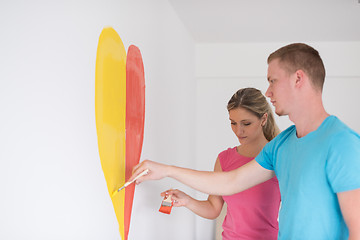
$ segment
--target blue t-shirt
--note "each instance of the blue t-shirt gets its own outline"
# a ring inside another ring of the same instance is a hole
[[[257,162],[266,169],[273,170],[278,178],[282,202],[279,217],[279,239],[335,240],[348,238],[349,233],[342,215],[336,193],[360,188],[360,136],[348,127],[335,116],[328,116],[316,131],[311,132],[302,138],[298,138],[296,134],[296,126],[291,126],[267,144],[256,158]]]

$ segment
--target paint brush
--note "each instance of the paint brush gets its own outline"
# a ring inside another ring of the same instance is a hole
[[[164,199],[161,204],[159,211],[160,212],[167,214],[170,214],[171,212],[171,210],[173,205],[171,195],[168,195],[164,197]]]
[[[117,190],[116,190],[112,193],[112,197],[114,197],[117,193],[123,189],[128,186],[139,178],[147,174],[148,174],[149,170],[150,169],[146,169],[142,172],[131,181],[126,182],[124,185]]]

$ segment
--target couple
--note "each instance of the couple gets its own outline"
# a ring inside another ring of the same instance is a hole
[[[251,88],[241,89],[233,95],[228,104],[228,108],[232,129],[238,138],[241,146],[227,149],[218,155],[213,172],[205,172],[166,165],[151,161],[145,160],[134,168],[132,179],[144,170],[149,169],[149,174],[138,179],[137,183],[147,180],[153,180],[170,177],[202,192],[210,194],[207,201],[198,201],[177,190],[170,190],[162,194],[172,194],[176,206],[185,206],[200,216],[208,218],[216,218],[226,200],[228,206],[228,212],[223,224],[223,239],[288,239],[312,239],[316,240],[343,239],[360,240],[360,136],[348,127],[336,117],[327,113],[322,102],[322,91],[325,78],[325,68],[317,50],[305,44],[297,43],[284,46],[268,56],[268,77],[269,86],[265,95],[269,97],[277,115],[287,115],[294,124],[279,134],[271,111],[264,96],[258,90]],[[277,224],[277,216],[281,195],[281,207],[279,215],[279,228]]]

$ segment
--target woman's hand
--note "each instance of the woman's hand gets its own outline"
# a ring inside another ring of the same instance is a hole
[[[188,195],[181,191],[177,189],[170,189],[166,191],[160,194],[162,195],[160,196],[164,197],[170,195],[171,195],[171,199],[173,200],[173,206],[176,207],[180,207],[184,206],[186,207],[191,200],[192,198]]]

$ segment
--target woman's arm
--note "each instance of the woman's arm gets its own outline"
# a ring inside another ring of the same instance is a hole
[[[223,200],[221,196],[209,195],[208,199],[203,201],[198,200],[193,198],[185,193],[177,189],[171,189],[161,194],[162,196],[171,195],[171,199],[173,200],[173,207],[186,207],[194,213],[201,217],[209,219],[214,219],[218,217],[221,211],[223,204]]]
[[[167,195],[171,195],[173,201],[173,206],[180,207],[184,206],[190,210],[194,213],[204,218],[210,219],[214,219],[218,217],[222,209],[224,201],[221,196],[209,195],[207,200],[202,201],[195,199],[181,191],[176,189],[174,190],[171,189],[161,194],[163,196]],[[214,167],[214,172],[220,172],[222,171],[218,157]]]

